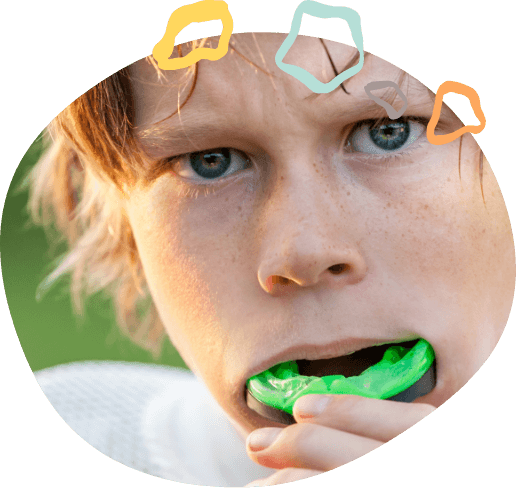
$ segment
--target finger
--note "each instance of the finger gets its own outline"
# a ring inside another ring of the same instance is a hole
[[[288,467],[328,471],[358,458],[383,444],[382,442],[315,424],[305,423],[291,425],[283,429],[271,428],[259,429],[251,433],[248,437],[246,445],[248,454],[251,459],[261,465],[275,469],[290,468]]]
[[[354,395],[307,395],[302,397],[295,403],[293,412],[296,421],[302,423],[316,423],[320,425],[385,442],[390,440],[418,422],[436,409],[432,405],[420,403],[407,403],[367,398]],[[324,404],[325,398],[329,403]]]
[[[323,473],[323,471],[309,469],[288,468],[279,470],[275,473],[267,478],[257,480],[245,486],[245,488],[269,486],[281,484],[308,478]]]

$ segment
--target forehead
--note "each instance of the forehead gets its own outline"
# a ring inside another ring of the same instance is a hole
[[[285,38],[285,34],[259,33],[254,34],[239,34],[232,36],[231,44],[235,49],[229,49],[228,54],[218,61],[201,60],[198,64],[198,74],[194,92],[181,114],[190,125],[201,125],[207,121],[207,117],[232,118],[236,123],[249,121],[251,116],[259,115],[267,119],[268,114],[278,114],[282,112],[283,117],[295,117],[313,122],[324,121],[345,110],[352,118],[369,109],[375,111],[377,116],[383,115],[382,109],[365,94],[364,86],[371,81],[391,81],[400,82],[403,72],[391,64],[373,55],[367,56],[362,70],[344,83],[353,96],[348,98],[340,88],[328,94],[316,95],[298,80],[279,69],[275,62],[275,55]],[[130,67],[134,97],[137,128],[143,130],[150,128],[177,110],[180,103],[186,98],[190,83],[187,70],[162,71],[163,78],[159,80],[156,69],[146,60],[140,60]],[[299,36],[284,58],[284,62],[301,67],[323,82],[327,82],[336,76],[321,39]],[[340,73],[351,61],[357,53],[357,48],[329,41],[324,41],[336,69]],[[405,77],[402,88],[408,97],[412,94],[421,99],[428,96],[427,89],[412,77]],[[374,94],[382,97],[384,93],[380,90]],[[209,40],[215,47],[217,39]]]

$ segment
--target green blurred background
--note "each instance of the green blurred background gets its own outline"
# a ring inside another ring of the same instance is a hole
[[[6,198],[1,224],[1,265],[7,301],[19,340],[31,369],[35,371],[59,364],[84,360],[103,360],[134,361],[188,368],[168,340],[164,341],[161,358],[153,360],[151,354],[135,345],[118,331],[111,303],[102,293],[93,296],[86,303],[84,317],[78,317],[73,314],[67,279],[59,280],[40,301],[36,302],[36,288],[51,270],[51,262],[67,248],[63,245],[51,247],[43,230],[31,224],[26,208],[29,193],[17,191],[28,170],[36,163],[43,149],[41,134],[29,148],[19,165],[13,178]]]

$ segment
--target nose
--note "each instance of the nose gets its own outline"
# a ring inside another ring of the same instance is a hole
[[[299,192],[299,198],[295,197],[294,191],[289,191],[290,197],[278,200],[272,199],[268,208],[269,217],[263,229],[266,237],[262,241],[263,251],[258,270],[258,280],[263,290],[274,296],[301,287],[325,286],[335,289],[358,283],[363,280],[367,272],[367,265],[362,252],[354,242],[350,226],[352,217],[334,209],[342,207],[321,198],[308,198],[308,192]]]
[[[290,251],[278,254],[268,260],[263,261],[259,267],[258,278],[262,289],[272,295],[278,295],[294,287],[327,286],[334,289],[358,283],[365,277],[367,269],[365,261],[360,253],[344,242],[339,248],[329,251],[322,242],[318,244],[314,242],[314,246],[304,248],[300,246],[292,247]]]
[[[263,290],[272,295],[292,292],[301,287],[327,287],[335,289],[360,282],[367,274],[367,264],[356,240],[363,227],[354,225],[362,219],[357,214],[357,208],[349,208],[343,186],[339,187],[325,171],[318,176],[314,175],[312,162],[316,157],[312,148],[298,142],[298,146],[283,159],[284,153],[278,155],[279,166],[284,173],[278,184],[273,186],[273,191],[264,197],[266,203],[263,207],[255,240],[261,248],[258,272],[258,279]],[[332,167],[326,161],[321,167]],[[297,162],[292,165],[289,157]]]

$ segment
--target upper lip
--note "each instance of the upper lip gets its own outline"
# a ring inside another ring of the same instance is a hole
[[[349,338],[322,345],[306,344],[294,345],[262,361],[249,371],[247,375],[246,380],[276,365],[287,361],[296,360],[317,360],[334,358],[346,355],[370,347],[404,342],[417,339],[417,336],[413,335],[408,337],[393,339],[361,339]]]

